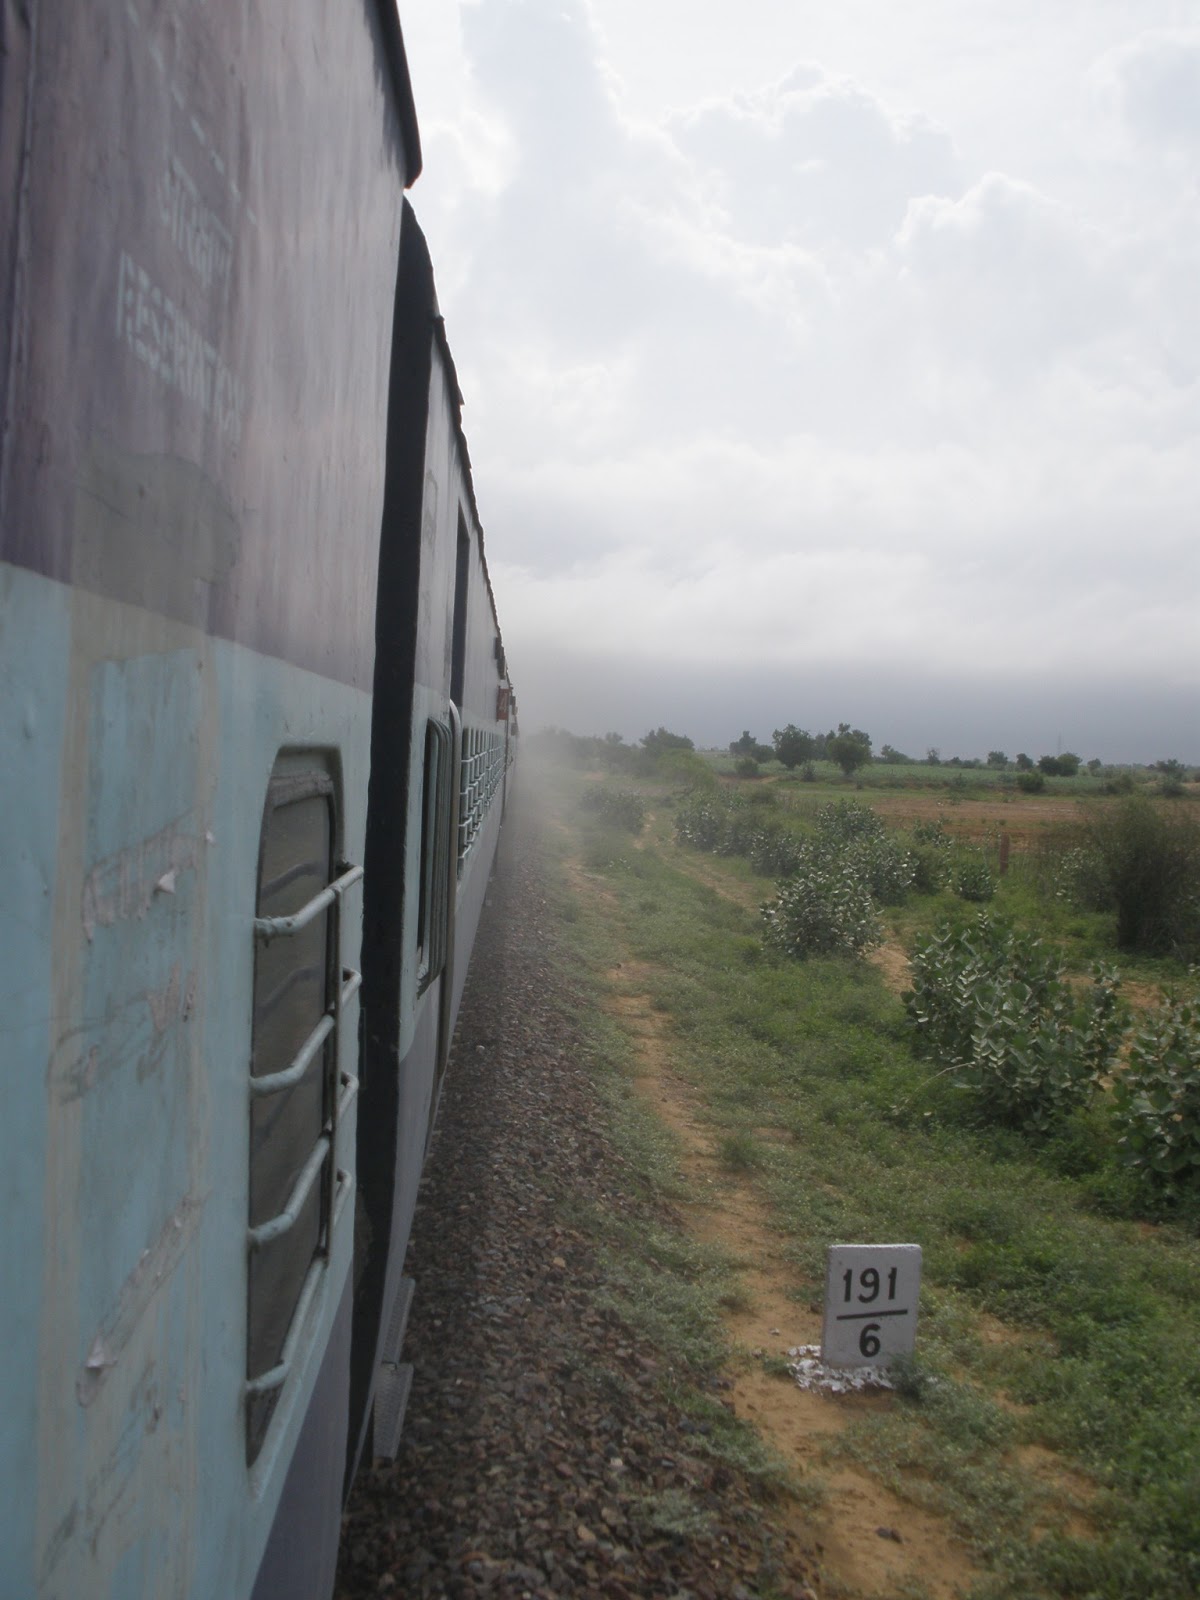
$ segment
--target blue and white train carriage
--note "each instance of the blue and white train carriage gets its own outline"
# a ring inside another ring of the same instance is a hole
[[[393,1450],[404,1403],[402,1261],[450,1035],[501,821],[516,713],[486,570],[455,381],[424,241],[404,196],[421,163],[404,50],[392,0],[96,0],[86,8],[6,4],[0,11],[0,374],[5,402],[0,461],[0,1217],[0,1595],[49,1598],[323,1596],[331,1590],[343,1489],[363,1452]]]

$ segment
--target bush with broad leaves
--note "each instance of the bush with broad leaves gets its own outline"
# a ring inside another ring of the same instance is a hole
[[[1059,963],[1034,936],[1019,933],[982,915],[972,927],[958,932],[946,924],[918,944],[912,962],[913,986],[904,999],[919,1053],[942,1060],[985,1118],[1032,1133],[1048,1133],[1089,1097],[1114,1063],[1126,1023],[1117,995],[1118,976],[1113,970],[1095,966],[1089,990],[1081,997],[1065,980]]]
[[[1116,1077],[1112,1092],[1113,1108],[1121,1129],[1120,1146],[1125,1162],[1139,1172],[1149,1187],[1167,1196],[1200,1189],[1200,1000],[1194,995],[1186,999],[1172,998],[1145,1019],[1133,1038],[1127,1069]]]
[[[986,902],[994,896],[996,886],[995,880],[984,852],[976,847],[965,847],[958,856],[953,869],[952,880],[955,893],[962,899],[972,902]]]
[[[633,833],[639,833],[645,824],[646,804],[641,795],[628,791],[598,786],[585,790],[581,800],[582,808],[595,812],[602,823]]]
[[[858,954],[881,941],[882,931],[876,915],[868,877],[854,852],[832,850],[815,841],[803,844],[795,876],[779,885],[777,898],[762,908],[765,942],[774,948],[797,958],[828,954]]]

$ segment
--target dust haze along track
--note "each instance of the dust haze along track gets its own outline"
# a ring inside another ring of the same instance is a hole
[[[360,1475],[345,1521],[338,1600],[392,1593],[409,1597],[476,1595],[752,1596],[768,1584],[774,1596],[804,1596],[804,1556],[786,1546],[747,1481],[706,1454],[694,1425],[664,1396],[664,1359],[597,1300],[605,1279],[592,1239],[576,1222],[580,1206],[615,1212],[634,1223],[649,1203],[633,1194],[589,1078],[552,908],[539,858],[539,821],[524,793],[513,803],[476,949],[406,1267],[418,1283],[405,1351],[416,1372],[397,1466]],[[661,1531],[666,1510],[693,1526],[686,1536]]]

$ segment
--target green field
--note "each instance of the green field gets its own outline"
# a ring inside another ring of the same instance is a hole
[[[893,975],[916,940],[938,926],[968,930],[982,912],[1037,934],[1081,990],[1095,960],[1119,964],[1135,1024],[1151,1016],[1163,990],[1195,990],[1187,968],[1170,954],[1118,953],[1112,911],[1076,905],[1064,887],[1063,853],[1078,844],[1080,819],[1060,804],[1094,779],[1050,780],[1042,796],[1013,795],[983,768],[950,775],[968,781],[985,803],[980,818],[939,788],[947,769],[877,769],[888,840],[943,833],[947,861],[982,861],[992,894],[983,902],[956,894],[953,873],[934,890],[877,909],[893,978],[862,957],[822,954],[798,961],[764,943],[757,904],[776,892],[747,853],[704,850],[676,837],[689,773],[663,781],[562,764],[535,778],[553,810],[560,847],[580,864],[593,893],[563,897],[571,937],[597,996],[597,1036],[619,1066],[610,1093],[615,1119],[638,1126],[621,1085],[621,1044],[599,1007],[617,961],[637,962],[640,981],[662,1023],[664,1047],[698,1097],[718,1146],[769,1209],[799,1280],[818,1283],[826,1246],[836,1240],[910,1240],[922,1244],[925,1264],[918,1354],[894,1406],[857,1424],[831,1448],[879,1476],[901,1497],[937,1513],[969,1547],[983,1575],[975,1599],[1183,1600],[1200,1592],[1200,1212],[1193,1186],[1197,1169],[1176,1173],[1169,1183],[1129,1166],[1112,1116],[1112,1080],[1128,1063],[1128,1045],[1100,1083],[1072,1087],[1066,1110],[1040,1125],[990,1113],[962,1071],[914,1049],[915,1030]],[[745,833],[806,838],[829,801],[877,799],[875,784],[811,783],[780,774],[735,783],[719,774],[699,791],[722,813],[734,811]],[[889,791],[921,793],[922,806],[910,815],[885,805]],[[644,1144],[633,1164],[655,1179]],[[697,1268],[679,1265],[680,1295]],[[1003,834],[1017,841],[999,870]],[[1051,1463],[1048,1473],[1029,1470],[1030,1459]]]

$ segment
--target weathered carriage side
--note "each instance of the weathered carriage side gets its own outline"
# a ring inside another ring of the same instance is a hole
[[[408,1292],[401,1269],[438,1092],[502,815],[504,762],[512,754],[515,708],[486,565],[456,376],[437,305],[429,254],[416,220],[406,215],[396,302],[387,485],[377,627],[378,646],[365,890],[364,994],[366,1013],[362,1102],[359,1122],[360,1254],[351,1403],[351,1470],[365,1449],[390,1453],[402,1419],[406,1374],[397,1373]]]
[[[0,1126],[0,1192],[7,1222],[0,1260],[0,1563],[6,1592],[32,1596],[322,1596],[331,1586],[345,1461],[362,1443],[379,1375],[394,1373],[399,1262],[500,808],[486,804],[460,861],[463,765],[508,733],[507,689],[449,364],[424,245],[403,197],[421,162],[400,30],[390,0],[266,0],[253,7],[196,6],[180,0],[96,0],[86,20],[40,5],[0,9],[0,370],[5,406],[0,452],[0,960],[6,1114]]]

